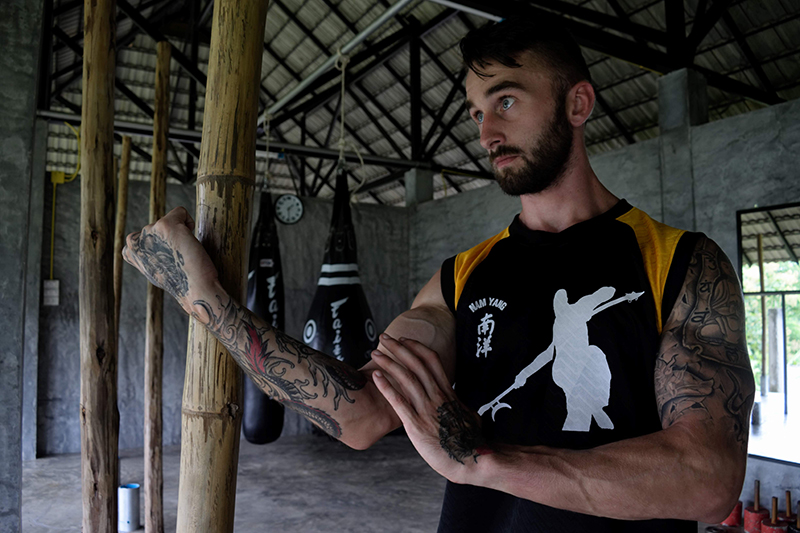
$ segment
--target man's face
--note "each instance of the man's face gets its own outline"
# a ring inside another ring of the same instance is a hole
[[[522,67],[512,68],[492,63],[483,70],[490,75],[482,79],[470,70],[467,75],[466,86],[468,110],[480,129],[482,146],[487,149],[498,183],[503,191],[512,196],[540,193],[556,183],[563,173],[572,149],[573,129],[566,116],[566,94],[555,95],[552,81],[546,70],[537,66],[529,54],[523,54],[518,60]]]

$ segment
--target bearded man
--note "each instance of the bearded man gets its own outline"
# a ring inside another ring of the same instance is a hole
[[[363,449],[402,424],[421,457],[448,480],[439,532],[696,532],[696,520],[719,522],[732,510],[743,483],[754,383],[745,344],[743,299],[734,271],[722,250],[707,237],[662,225],[604,188],[590,167],[583,132],[595,102],[595,92],[579,47],[565,31],[519,16],[471,32],[460,44],[467,69],[467,104],[502,190],[521,199],[521,212],[503,232],[447,260],[416,297],[412,307],[389,325],[370,363],[356,371],[271,327],[226,294],[205,251],[192,235],[193,223],[185,209],[177,208],[155,224],[129,236],[125,258],[166,291],[222,341],[242,368],[274,399],[308,416],[312,421],[351,447]]]

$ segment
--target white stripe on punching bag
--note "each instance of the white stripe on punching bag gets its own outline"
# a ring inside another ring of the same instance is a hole
[[[332,273],[352,271],[357,272],[358,270],[358,264],[354,263],[348,264],[323,264],[321,270],[322,273]]]
[[[361,283],[360,277],[357,276],[353,277],[341,277],[337,278],[321,277],[318,282],[319,286],[349,285],[360,285]]]

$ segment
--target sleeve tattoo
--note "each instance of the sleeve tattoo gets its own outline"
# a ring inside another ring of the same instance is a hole
[[[755,386],[746,346],[744,304],[739,282],[732,265],[720,248],[711,240],[701,237],[692,256],[684,285],[665,327],[655,368],[655,389],[663,428],[669,427],[687,413],[698,413],[717,423],[721,424],[742,450],[746,450],[749,432],[749,418],[754,396]]]
[[[225,346],[241,367],[268,396],[301,414],[332,436],[337,438],[341,437],[341,426],[334,416],[321,407],[320,401],[311,406],[311,401],[327,398],[326,409],[339,410],[342,400],[347,403],[355,403],[348,392],[364,389],[367,380],[360,372],[299,342],[255,317],[251,312],[230,298],[224,306],[221,301],[215,306],[204,300],[198,300],[193,303],[204,310],[207,318],[194,315]]]

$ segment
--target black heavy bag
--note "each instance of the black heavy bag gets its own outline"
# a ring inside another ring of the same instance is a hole
[[[347,363],[356,369],[370,361],[370,353],[376,346],[377,331],[360,281],[357,262],[356,241],[352,219],[345,171],[340,166],[337,175],[332,221],[317,289],[303,332],[303,341],[312,347]]]
[[[270,193],[261,193],[260,212],[252,237],[249,262],[247,292],[247,308],[274,327],[283,330],[285,321],[284,302],[284,287],[279,248],[279,243]],[[243,432],[247,441],[256,444],[265,444],[275,441],[280,435],[283,427],[284,411],[283,405],[270,399],[247,377],[244,381],[244,402]]]

